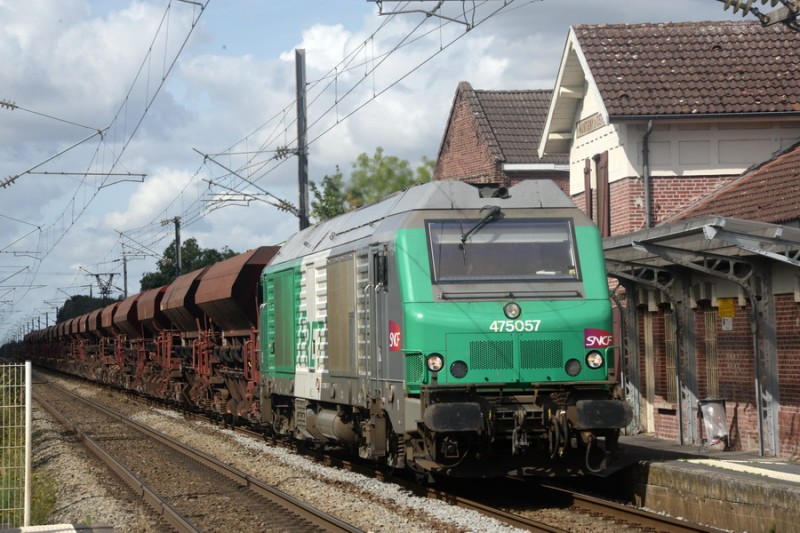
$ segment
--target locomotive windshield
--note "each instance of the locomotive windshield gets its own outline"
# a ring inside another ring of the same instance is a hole
[[[428,221],[427,226],[434,282],[487,282],[557,280],[578,280],[573,234],[569,220],[519,220],[496,219],[463,238],[475,225],[475,221],[446,220],[442,221]]]

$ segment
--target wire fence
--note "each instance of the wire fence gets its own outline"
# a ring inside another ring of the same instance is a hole
[[[11,364],[0,361],[0,528],[29,527],[30,517],[31,457],[31,365],[29,361],[23,364]]]

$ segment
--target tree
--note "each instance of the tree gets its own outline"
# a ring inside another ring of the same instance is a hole
[[[220,251],[213,249],[204,249],[199,246],[195,238],[189,238],[181,244],[181,273],[187,273],[205,267],[234,256],[236,253],[226,246]],[[175,252],[175,240],[166,248],[161,259],[157,263],[158,271],[145,273],[140,281],[142,291],[169,284],[176,279],[175,266],[176,261]]]
[[[353,208],[378,201],[391,194],[417,183],[430,181],[435,162],[423,157],[423,164],[414,171],[407,160],[400,159],[395,156],[386,156],[382,147],[378,147],[371,159],[365,152],[359,155],[353,165],[350,182],[345,192],[349,206]]]
[[[335,175],[324,177],[321,191],[313,181],[310,185],[314,199],[311,203],[312,208],[311,215],[317,221],[325,220],[361,206],[378,201],[395,192],[417,183],[423,183],[431,180],[435,162],[423,157],[423,164],[413,171],[408,161],[385,155],[382,147],[378,147],[372,157],[363,152],[352,165],[353,169],[349,183],[345,185],[342,174],[337,166]]]
[[[103,307],[117,300],[110,300],[102,298],[95,298],[83,295],[75,295],[66,300],[63,305],[58,311],[55,321],[62,322],[82,315]]]
[[[314,182],[310,182],[310,187],[313,198],[311,202],[311,210],[310,214],[313,219],[320,221],[329,219],[339,215],[345,212],[345,200],[343,176],[337,165],[336,172],[331,176],[326,175],[322,181],[322,190],[320,190]]]

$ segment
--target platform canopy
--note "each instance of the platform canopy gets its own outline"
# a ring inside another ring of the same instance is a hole
[[[779,449],[778,434],[779,390],[777,352],[775,333],[775,312],[772,304],[771,265],[779,263],[796,267],[800,266],[800,229],[768,223],[715,216],[703,216],[604,239],[603,244],[608,274],[618,279],[623,287],[630,283],[662,291],[676,307],[675,336],[683,339],[677,345],[676,368],[696,369],[694,336],[678,335],[678,323],[691,324],[686,271],[699,273],[733,282],[740,286],[751,304],[751,319],[754,326],[754,385],[759,423],[759,443],[761,456],[768,450],[775,456]],[[698,386],[696,376],[690,371],[685,376],[678,372],[675,377],[678,390],[680,440],[684,442],[684,421],[688,426],[689,434],[695,437],[694,410],[698,400],[695,396]],[[629,375],[638,380],[638,356],[629,357]],[[630,312],[636,314],[636,306],[628,306]],[[642,384],[635,382],[633,387],[638,390]],[[631,343],[632,350],[636,351],[636,343]],[[676,283],[679,276],[685,283]],[[629,322],[636,323],[635,316]]]
[[[609,274],[631,273],[638,269],[666,268],[673,265],[702,264],[712,269],[723,265],[726,270],[731,264],[758,256],[800,267],[800,229],[791,227],[761,222],[714,216],[704,216],[622,235],[604,238],[603,245]]]

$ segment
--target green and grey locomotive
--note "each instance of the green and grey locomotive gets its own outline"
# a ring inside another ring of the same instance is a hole
[[[341,445],[358,451],[359,456],[417,472],[458,476],[525,475],[558,472],[598,471],[616,446],[619,431],[631,421],[631,409],[620,396],[609,294],[599,233],[592,221],[550,180],[526,180],[510,188],[482,188],[456,181],[438,181],[412,187],[377,203],[318,224],[291,237],[263,270],[260,322],[261,417],[275,433],[289,435],[320,445]]]

